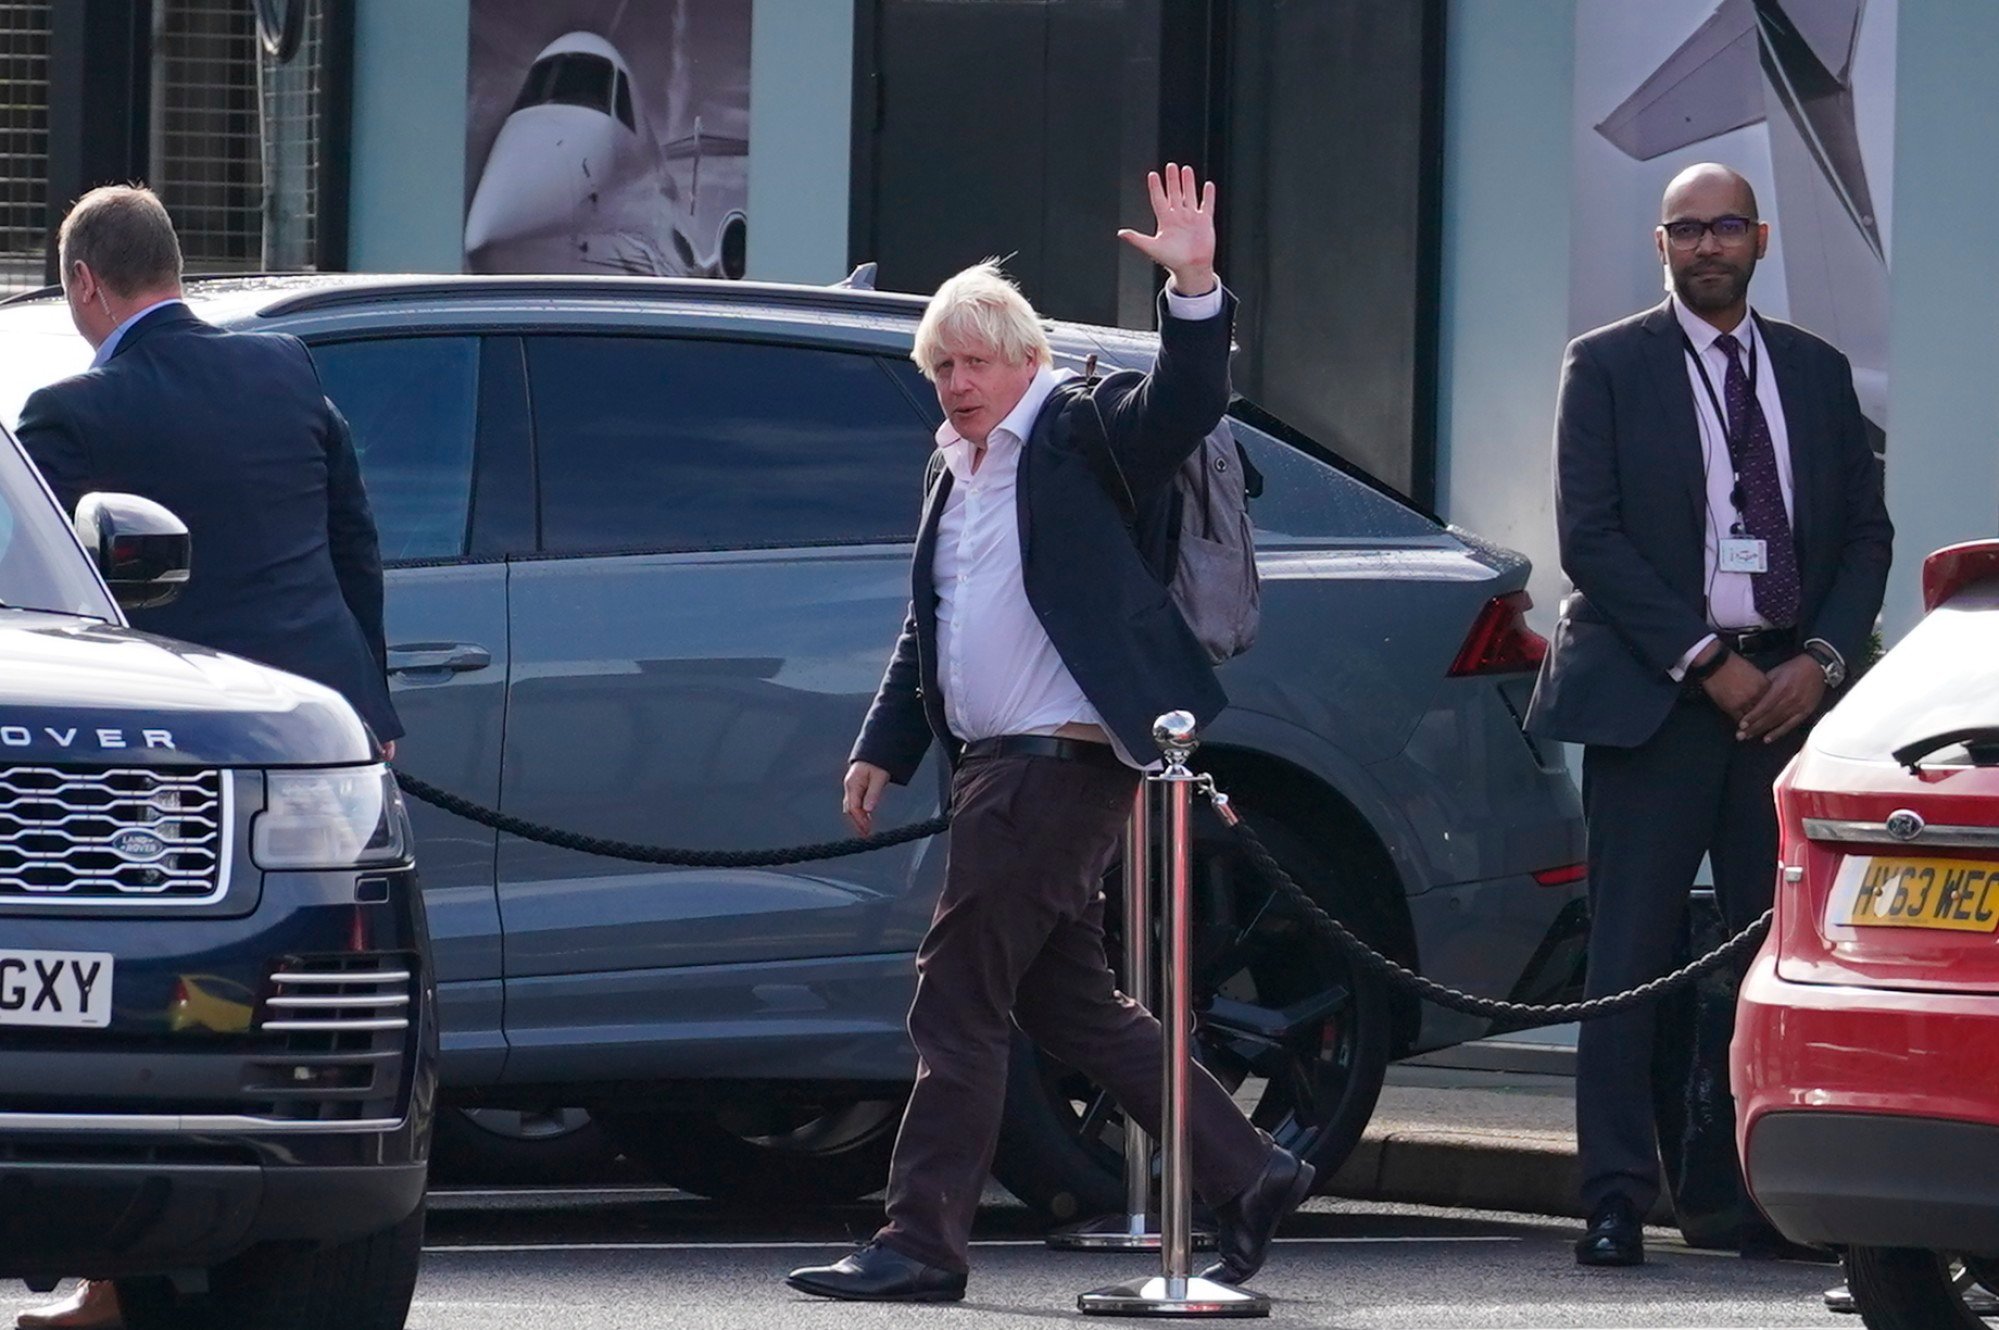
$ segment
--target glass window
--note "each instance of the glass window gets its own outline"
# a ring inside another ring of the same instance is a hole
[[[759,547],[913,540],[919,517],[919,486],[932,443],[930,431],[884,367],[871,355],[786,346],[679,339],[577,336],[530,338],[528,347],[545,550],[562,552]]]
[[[907,356],[883,360],[931,429],[934,438],[934,431],[943,422],[943,411],[937,397],[935,387]]]
[[[621,70],[616,77],[616,116],[628,129],[636,129],[629,81]]]
[[[43,488],[33,468],[9,436],[0,431],[0,606],[44,610],[114,620],[116,612],[90,571],[88,561],[66,529],[61,512]]]
[[[463,555],[469,516],[478,392],[478,339],[471,337],[408,337],[325,344],[311,348],[325,392],[349,421],[386,561],[450,558]]]
[[[1999,688],[1994,687],[1994,661],[1999,658],[1999,586],[1965,590],[1931,613],[1855,684],[1851,692],[1818,723],[1811,740],[1814,747],[1833,755],[1871,761],[1885,760],[1903,746],[1966,730],[1999,726]],[[1963,743],[1939,747],[1923,761],[1933,765],[1965,765],[1973,759]]]
[[[1378,539],[1437,537],[1440,524],[1387,492],[1318,455],[1319,447],[1248,403],[1239,401],[1231,410],[1230,424],[1251,463],[1264,477],[1263,493],[1247,505],[1254,529],[1265,535],[1316,538],[1336,537]]]
[[[549,56],[537,62],[529,72],[513,110],[547,104],[560,104],[582,106],[610,114],[615,69],[611,62],[603,56],[581,52],[568,52]]]

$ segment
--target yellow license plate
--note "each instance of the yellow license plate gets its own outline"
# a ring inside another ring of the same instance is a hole
[[[1852,926],[1884,926],[1992,933],[1999,928],[1999,863],[1958,859],[1849,856],[1842,865],[1829,902],[1830,922]]]

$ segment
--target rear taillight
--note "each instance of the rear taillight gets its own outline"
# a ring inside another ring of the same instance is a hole
[[[1538,886],[1549,887],[1569,885],[1585,880],[1587,876],[1587,863],[1576,863],[1568,865],[1536,871],[1531,875]]]
[[[1971,583],[1999,575],[1999,540],[1984,540],[1958,544],[1934,551],[1924,562],[1922,573],[1924,605],[1926,611],[1932,610]]]
[[[1526,626],[1524,615],[1534,604],[1526,591],[1520,591],[1492,599],[1484,606],[1449,671],[1451,678],[1500,673],[1528,672],[1538,669],[1548,649],[1547,640]]]

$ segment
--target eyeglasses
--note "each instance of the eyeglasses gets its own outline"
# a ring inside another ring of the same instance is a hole
[[[1673,248],[1680,250],[1692,250],[1699,244],[1703,235],[1711,231],[1717,240],[1725,245],[1742,243],[1758,223],[1753,219],[1737,215],[1725,215],[1706,221],[1685,219],[1662,223],[1660,229],[1664,231]]]

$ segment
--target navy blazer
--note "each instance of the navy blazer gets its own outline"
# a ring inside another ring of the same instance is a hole
[[[1529,709],[1527,726],[1537,735],[1580,743],[1635,748],[1657,732],[1681,691],[1668,672],[1708,631],[1705,570],[1706,480],[1696,407],[1684,360],[1683,333],[1670,302],[1574,339],[1567,349],[1561,377],[1556,431],[1557,521],[1562,567],[1576,589],[1566,600]],[[1859,660],[1882,604],[1894,535],[1883,498],[1882,466],[1867,442],[1848,362],[1835,348],[1800,327],[1756,316],[1782,402],[1792,471],[1792,524],[1801,575],[1800,638],[1823,638],[1850,663]]]
[[[126,330],[108,363],[37,391],[25,403],[17,436],[69,512],[87,491],[127,491],[160,502],[187,524],[192,540],[192,578],[180,597],[167,606],[130,612],[133,627],[255,660],[325,684],[342,694],[384,742],[404,733],[387,690],[383,628],[383,586],[377,534],[346,422],[326,398],[304,344],[284,334],[224,332],[176,303],[150,313]]]
[[[1204,728],[1227,703],[1208,656],[1165,590],[1163,567],[1172,479],[1227,409],[1234,296],[1225,293],[1223,310],[1203,321],[1172,318],[1160,297],[1160,350],[1152,372],[1120,371],[1090,385],[1064,383],[1045,402],[1022,448],[1015,491],[1024,587],[1031,608],[1085,696],[1128,753],[1144,762],[1158,754],[1151,727],[1159,714],[1178,709],[1190,710]],[[883,767],[897,784],[909,781],[935,736],[955,763],[962,742],[949,731],[937,675],[936,599],[933,570],[938,524],[953,481],[948,469],[940,467],[929,492],[913,558],[911,608],[850,758]],[[1136,530],[1126,525],[1099,453],[1081,431],[1098,432],[1099,423],[1138,505]]]

